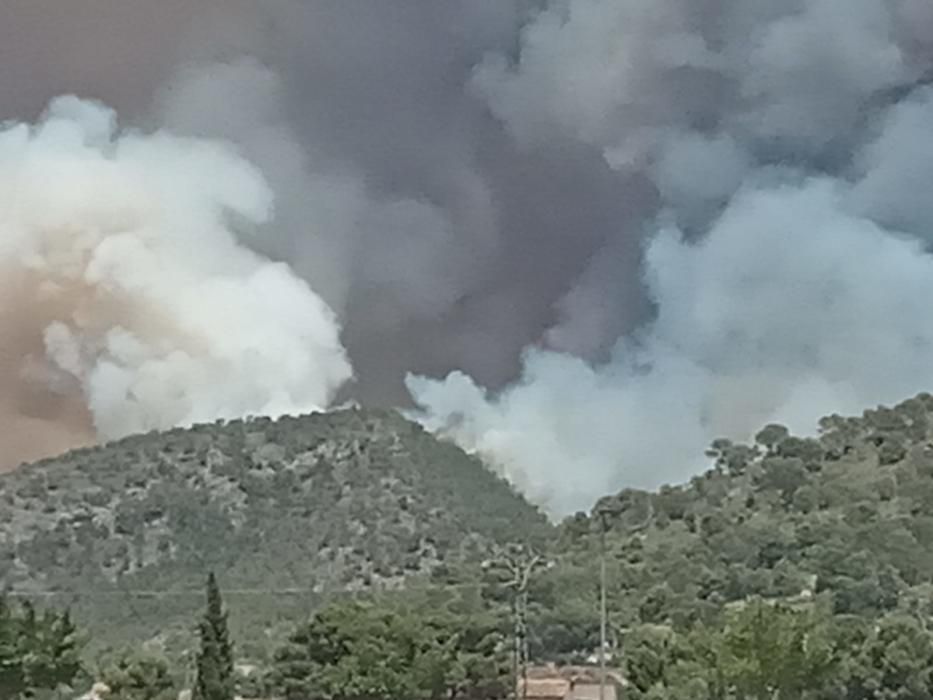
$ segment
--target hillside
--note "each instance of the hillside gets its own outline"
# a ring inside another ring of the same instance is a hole
[[[825,417],[818,437],[800,439],[777,425],[766,426],[750,445],[718,440],[709,448],[710,469],[689,482],[651,492],[628,489],[602,499],[589,514],[577,514],[556,528],[479,462],[394,413],[351,410],[300,418],[241,421],[148,435],[42,462],[0,478],[0,585],[49,597],[57,605],[71,604],[98,646],[128,639],[156,640],[175,650],[187,646],[192,612],[200,606],[203,571],[214,569],[221,580],[243,656],[261,658],[281,633],[329,598],[405,589],[409,601],[436,587],[488,592],[507,616],[508,593],[486,585],[479,562],[497,542],[532,541],[557,564],[532,578],[530,628],[533,653],[539,658],[578,658],[593,648],[598,637],[598,573],[602,523],[607,528],[609,636],[617,644],[645,625],[687,630],[699,622],[715,624],[722,611],[755,596],[794,602],[826,599],[836,617],[873,621],[898,613],[925,618],[933,615],[933,396],[923,394],[891,408],[879,407],[856,417]]]
[[[305,612],[329,592],[393,587],[405,580],[429,574],[440,565],[486,556],[491,544],[515,538],[539,540],[551,531],[546,519],[486,468],[451,444],[441,442],[393,412],[348,410],[297,418],[241,420],[136,437],[29,465],[0,478],[0,585],[21,594],[34,593],[71,606],[96,635],[112,642],[125,636],[148,638],[189,632],[190,611],[200,604],[204,572],[215,569],[241,619],[233,622],[242,628]]]
[[[601,522],[607,526],[606,545],[609,556],[609,604],[612,634],[618,639],[641,624],[660,624],[685,629],[698,621],[713,621],[721,610],[755,595],[797,602],[826,597],[835,615],[874,619],[899,611],[927,619],[933,609],[933,396],[922,394],[896,406],[868,410],[860,417],[831,416],[821,420],[819,437],[799,439],[777,424],[763,428],[752,445],[717,440],[709,451],[712,467],[683,486],[665,486],[653,493],[628,489],[600,501],[589,515],[579,514],[561,524],[559,566],[539,581],[538,645],[543,654],[569,654],[594,642],[597,629],[594,616]]]

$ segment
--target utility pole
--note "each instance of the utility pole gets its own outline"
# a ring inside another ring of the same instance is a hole
[[[527,670],[529,659],[529,646],[527,634],[528,589],[532,575],[538,568],[550,568],[551,563],[524,545],[511,545],[493,559],[483,562],[483,570],[496,571],[506,576],[503,586],[512,589],[512,605],[514,630],[513,665],[513,684],[516,696],[520,684],[523,698],[527,697]]]
[[[599,583],[600,611],[600,647],[599,651],[600,681],[599,700],[605,700],[605,692],[607,676],[606,661],[607,631],[607,582],[606,559],[606,534],[609,527],[609,518],[615,514],[614,508],[607,506],[596,508],[595,515],[599,523],[600,551],[600,579]]]
[[[599,655],[600,671],[600,683],[599,700],[605,700],[606,672],[606,641],[607,618],[606,591],[606,554],[605,537],[606,531],[604,515],[601,515],[600,551],[600,651]]]

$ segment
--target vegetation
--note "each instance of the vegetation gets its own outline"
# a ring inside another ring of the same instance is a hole
[[[550,628],[561,625],[559,646],[549,642],[547,653],[561,655],[592,647],[593,622],[580,620],[579,609],[594,609],[597,590],[583,581],[596,581],[602,529],[605,524],[612,636],[621,641],[624,631],[640,624],[659,624],[681,629],[712,620],[727,606],[755,596],[792,603],[823,595],[829,599],[832,614],[876,621],[892,614],[911,614],[919,619],[928,612],[933,575],[933,433],[930,429],[933,397],[924,394],[894,407],[866,411],[862,418],[824,418],[818,438],[794,438],[781,426],[767,426],[750,446],[719,440],[710,448],[712,467],[683,486],[666,486],[653,493],[628,489],[599,501],[592,514],[579,514],[561,524],[557,554],[558,566],[541,579],[537,596],[543,605],[538,625],[544,640],[554,635]]]
[[[115,660],[110,662],[100,669],[98,677],[109,690],[107,700],[177,700],[179,688],[177,682],[173,677],[171,665],[167,659],[138,652],[126,651]]]
[[[678,632],[669,627],[641,625],[632,631],[627,639],[625,671],[633,686],[629,696],[637,699],[672,700],[764,700],[845,700],[899,698],[921,699],[933,697],[933,668],[930,663],[933,635],[917,619],[889,614],[873,626],[858,618],[833,616],[820,604],[800,608],[756,599],[739,610],[725,611],[714,627],[700,625],[691,630]]]
[[[484,556],[491,545],[514,538],[544,542],[554,532],[545,517],[481,464],[452,445],[441,442],[394,412],[348,410],[296,418],[246,420],[134,437],[112,444],[76,452],[0,475],[0,590],[61,592],[56,604],[71,604],[76,618],[89,631],[93,650],[156,639],[171,654],[191,647],[195,641],[191,622],[199,613],[204,572],[213,570],[232,592],[230,630],[241,639],[263,642],[245,642],[242,651],[254,657],[288,633],[288,621],[306,617],[334,592],[381,590],[424,579],[439,569]]]
[[[40,615],[31,604],[25,603],[21,606],[13,606],[5,598],[0,598],[0,698],[26,698],[42,691],[53,691],[69,688],[81,679],[82,665],[79,657],[80,643],[69,613],[46,612]]]
[[[711,622],[680,631],[667,625],[641,624],[626,633],[623,672],[629,683],[626,697],[635,700],[843,700],[903,698],[913,700],[933,697],[933,633],[921,621],[906,615],[887,615],[873,625],[855,616],[833,616],[828,598],[795,605],[757,598],[724,610]],[[487,700],[506,697],[511,683],[506,621],[481,600],[460,599],[455,605],[397,606],[384,599],[380,604],[338,601],[318,611],[308,622],[298,622],[255,683],[253,697],[273,697],[288,700],[393,700],[397,698]],[[179,685],[171,678],[166,660],[133,652],[99,672],[107,687],[107,700],[174,700]],[[198,655],[194,697],[227,697],[231,687],[222,682],[204,683],[206,677],[216,680],[220,674],[205,673],[205,657],[214,657],[222,666],[226,655],[216,652]],[[51,687],[50,682],[23,684],[4,698],[73,698],[59,682],[59,694],[42,694]],[[55,667],[66,667],[74,656],[61,645],[43,657]],[[210,611],[205,618],[220,620]]]
[[[395,610],[386,607],[350,602],[331,606],[317,613],[308,624],[299,626],[275,656],[269,685],[287,700],[302,700],[306,698],[328,698],[334,700],[394,700],[401,698],[432,700],[462,698],[503,698],[507,690],[507,659],[502,652],[504,640],[493,618],[458,616],[447,611]]]
[[[28,467],[0,480],[0,581],[18,589],[68,590],[93,643],[119,645],[132,629],[149,651],[121,656],[101,666],[95,677],[111,682],[115,700],[163,700],[197,667],[203,680],[235,667],[225,645],[237,639],[237,685],[256,697],[355,699],[497,697],[507,690],[515,590],[481,563],[509,542],[527,543],[552,564],[535,569],[527,588],[529,650],[534,661],[581,662],[599,645],[599,563],[606,555],[609,646],[640,700],[787,700],[933,699],[933,397],[923,394],[891,408],[880,407],[855,418],[829,416],[815,437],[796,437],[781,425],[766,425],[748,445],[719,439],[709,447],[710,469],[688,483],[651,492],[625,489],[554,527],[481,464],[391,413],[351,411],[300,419],[238,422],[143,437]],[[28,686],[69,684],[81,671],[70,617],[5,606],[0,631],[0,680],[14,697]],[[192,629],[199,602],[184,596],[212,568],[220,575],[231,610],[229,638],[215,580],[211,584],[198,665],[180,654],[196,646],[189,636],[173,647],[171,630]],[[25,654],[30,644],[63,651]]]
[[[196,660],[196,675],[193,693],[193,700],[234,700],[234,657],[227,624],[227,615],[223,608],[222,597],[215,577],[212,572],[208,578],[206,590],[207,596],[207,608],[203,618],[198,627],[200,647]]]

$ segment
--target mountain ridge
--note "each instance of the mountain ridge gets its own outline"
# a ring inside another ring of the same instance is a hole
[[[137,612],[123,613],[129,630],[134,615],[143,617],[153,630],[184,619],[185,611],[197,604],[204,573],[211,569],[229,589],[291,593],[306,608],[329,592],[397,588],[455,562],[480,560],[495,546],[515,538],[544,542],[553,530],[547,518],[481,463],[450,443],[440,441],[394,411],[350,409],[299,417],[230,421],[137,436],[30,464],[0,477],[0,587],[21,595],[52,596],[75,607],[79,619],[90,622],[113,618],[113,608],[129,594],[136,603]],[[179,611],[161,616],[155,606],[143,615],[138,591],[177,595]]]

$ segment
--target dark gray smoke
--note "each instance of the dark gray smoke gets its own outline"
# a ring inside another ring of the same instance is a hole
[[[593,367],[571,356],[537,351],[526,356],[521,380],[502,393],[488,394],[462,373],[442,383],[413,378],[410,384],[431,425],[490,456],[530,493],[559,512],[587,505],[596,494],[627,484],[654,486],[702,467],[702,446],[718,435],[744,439],[759,424],[774,419],[810,432],[819,414],[901,397],[919,389],[933,376],[933,325],[922,301],[933,289],[933,260],[923,251],[933,227],[933,213],[923,193],[933,172],[933,151],[927,145],[933,122],[933,97],[926,87],[933,65],[933,6],[925,2],[869,0],[735,0],[567,0],[552,2],[523,27],[519,53],[486,56],[470,85],[528,151],[567,137],[598,149],[613,171],[651,181],[658,194],[658,206],[640,221],[646,251],[641,272],[656,313],[633,334],[618,326],[606,335],[619,338],[610,361]],[[566,315],[546,336],[581,339],[625,316],[631,298],[616,286],[623,273],[618,257],[603,259],[601,273],[581,276],[562,306]],[[634,227],[620,225],[616,240],[631,241]]]
[[[484,453],[533,496],[561,513],[625,483],[648,485],[689,475],[708,440],[722,433],[742,437],[764,419],[782,419],[807,428],[824,410],[846,410],[920,389],[933,370],[933,330],[922,301],[933,288],[933,264],[925,251],[933,229],[933,211],[924,192],[933,173],[933,106],[923,84],[933,75],[933,8],[927,0],[411,0],[387,3],[373,0],[167,1],[11,0],[0,7],[0,118],[34,122],[49,100],[64,92],[106,101],[131,125],[231,143],[261,171],[276,198],[273,219],[240,240],[271,259],[286,261],[335,312],[355,375],[342,394],[371,404],[410,405],[404,377],[452,377],[444,383],[412,378],[409,384],[427,422]],[[55,411],[44,411],[50,435],[59,425]],[[8,353],[7,374],[19,374],[16,353]]]

